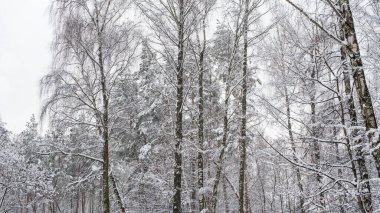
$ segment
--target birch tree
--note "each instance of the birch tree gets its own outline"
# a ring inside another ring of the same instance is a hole
[[[111,212],[110,199],[110,160],[109,151],[112,134],[113,123],[117,117],[117,111],[114,111],[114,98],[116,82],[127,73],[135,56],[137,35],[132,24],[126,24],[125,13],[130,5],[130,1],[97,1],[92,2],[76,1],[53,1],[52,6],[53,17],[56,22],[57,35],[55,43],[55,58],[52,71],[42,79],[41,84],[46,95],[46,100],[42,112],[43,117],[48,111],[53,125],[59,122],[64,122],[69,125],[86,124],[99,134],[99,140],[103,146],[101,151],[103,212]]]

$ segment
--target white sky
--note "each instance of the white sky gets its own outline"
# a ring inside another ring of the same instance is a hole
[[[52,26],[49,21],[49,0],[0,0],[0,117],[2,121],[6,123],[8,130],[18,133],[24,129],[26,123],[30,118],[32,114],[39,115],[40,102],[39,93],[39,80],[48,70],[51,60],[50,47],[52,36]]]

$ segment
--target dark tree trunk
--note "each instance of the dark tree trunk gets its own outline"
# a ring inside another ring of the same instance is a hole
[[[109,100],[107,92],[107,86],[105,70],[104,69],[102,48],[101,43],[102,45],[102,36],[100,31],[98,32],[99,42],[98,55],[100,75],[101,87],[103,106],[102,105],[103,110],[101,120],[102,129],[103,149],[102,157],[103,161],[102,181],[103,199],[103,213],[110,213],[109,187],[109,131],[108,127],[109,123],[109,117],[108,113],[109,107]]]
[[[82,213],[85,213],[86,211],[86,193],[84,190],[82,193],[82,204],[81,205],[82,209]]]
[[[223,178],[222,183],[223,187],[224,203],[225,213],[229,213],[230,212],[229,207],[228,197],[226,183],[226,178]]]
[[[243,75],[242,88],[241,107],[242,105],[241,119],[240,144],[239,149],[240,147],[240,153],[239,186],[239,213],[243,213],[247,211],[245,204],[245,192],[247,189],[245,188],[246,184],[245,185],[246,155],[246,145],[247,141],[246,134],[247,110],[247,78],[248,56],[248,21],[249,13],[248,8],[249,4],[249,0],[245,0],[245,11],[243,35],[244,39],[243,60],[243,66],[242,73]]]
[[[198,88],[198,93],[199,99],[198,108],[199,112],[198,123],[198,144],[200,151],[198,151],[198,158],[197,156],[198,162],[198,189],[201,190],[202,188],[202,193],[199,193],[199,211],[202,211],[205,207],[205,199],[203,187],[204,187],[204,158],[203,153],[204,147],[203,142],[204,144],[204,102],[203,85],[204,63],[204,56],[206,48],[206,43],[205,16],[203,19],[203,44],[199,60],[199,65]]]
[[[175,162],[174,169],[174,183],[173,206],[173,213],[181,213],[181,196],[182,188],[181,190],[182,172],[182,157],[181,150],[182,150],[181,146],[183,139],[182,125],[183,109],[182,111],[183,103],[183,81],[184,47],[184,0],[179,0],[179,12],[178,35],[178,47],[177,72],[177,92],[176,115],[175,140],[175,149],[174,158]]]
[[[119,191],[117,187],[116,181],[113,174],[111,172],[110,176],[110,180],[111,180],[114,191],[115,197],[116,195],[117,203],[117,204],[119,208],[122,213],[126,213],[126,211],[124,205],[123,205],[121,197]]]

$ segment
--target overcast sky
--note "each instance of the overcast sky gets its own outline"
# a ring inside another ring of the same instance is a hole
[[[50,46],[52,35],[52,28],[49,19],[49,0],[0,0],[0,117],[3,122],[7,123],[6,127],[13,132],[17,133],[23,130],[26,123],[30,118],[33,113],[38,117],[40,104],[39,91],[39,80],[48,70],[51,61]]]

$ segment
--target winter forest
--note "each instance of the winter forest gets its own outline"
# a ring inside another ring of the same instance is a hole
[[[5,120],[0,121],[0,213],[186,213],[190,212],[215,213],[259,213],[280,212],[299,213],[314,212],[365,213],[380,212],[380,142],[378,122],[380,115],[380,2],[375,0],[94,0],[50,0],[49,15],[54,34],[51,50],[52,65],[39,82],[41,107],[39,115],[32,115],[24,130],[16,134],[8,129]]]

